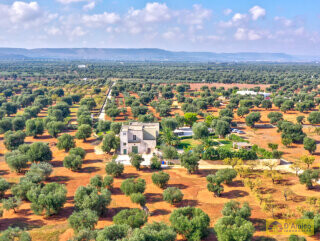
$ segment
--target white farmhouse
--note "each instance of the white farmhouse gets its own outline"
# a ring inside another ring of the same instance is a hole
[[[145,123],[133,122],[128,125],[122,125],[120,132],[120,153],[124,155],[132,153],[140,153],[138,154],[146,153],[150,153],[154,151],[156,146],[157,140],[159,133],[159,123]]]
[[[270,98],[271,94],[271,93],[262,92],[258,92],[247,90],[243,90],[241,91],[237,91],[237,94],[240,95],[259,95],[257,94],[264,96],[265,100],[266,99]]]

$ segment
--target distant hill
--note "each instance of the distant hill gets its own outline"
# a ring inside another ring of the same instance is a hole
[[[41,59],[68,60],[92,60],[115,61],[170,61],[203,62],[246,62],[255,61],[278,62],[307,62],[320,60],[320,58],[295,56],[282,53],[257,53],[253,52],[233,53],[192,52],[176,52],[153,48],[130,49],[114,48],[44,48],[34,49],[12,48],[0,48],[0,60],[12,60]]]

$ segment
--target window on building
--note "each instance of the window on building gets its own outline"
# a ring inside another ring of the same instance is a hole
[[[133,140],[136,140],[136,135],[133,135]]]
[[[125,142],[123,144],[125,147],[127,143]]]

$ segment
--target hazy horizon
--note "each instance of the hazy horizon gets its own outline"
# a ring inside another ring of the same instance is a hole
[[[200,0],[195,4],[193,0],[157,1],[138,0],[133,2],[126,0],[121,1],[117,0],[110,1],[100,0],[25,0],[17,1],[3,0],[0,4],[0,30],[3,34],[0,38],[0,46],[12,48],[157,48],[172,51],[201,52],[228,53],[250,52],[271,53],[284,53],[296,55],[307,55],[312,56],[320,54],[320,24],[320,2],[315,0],[303,1],[295,0],[271,1],[253,0],[237,1],[233,0],[219,1]]]

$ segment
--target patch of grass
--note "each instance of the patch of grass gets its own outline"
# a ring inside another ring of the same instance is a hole
[[[32,240],[51,241],[59,241],[59,236],[65,232],[68,228],[68,224],[66,223],[67,224],[55,225],[50,225],[44,226],[38,229],[34,229],[30,231],[30,234],[32,238]]]
[[[199,140],[195,140],[191,138],[192,139],[187,139],[181,140],[180,144],[177,146],[179,149],[188,148],[190,147],[193,148],[201,144],[201,141]]]

